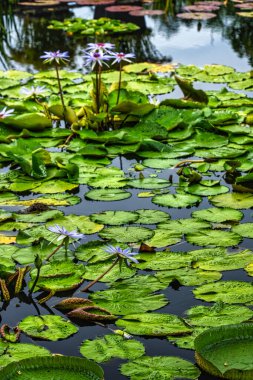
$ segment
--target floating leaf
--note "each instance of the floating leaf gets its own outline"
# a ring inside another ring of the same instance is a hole
[[[186,235],[186,239],[189,243],[201,246],[209,246],[207,245],[225,247],[231,246],[234,246],[240,243],[241,239],[240,235],[237,234],[233,232],[225,231],[214,230],[208,229],[206,229],[195,233],[191,233]]]
[[[114,240],[118,242],[128,243],[131,242],[137,242],[144,241],[150,238],[154,235],[154,232],[150,229],[142,227],[107,227],[109,228],[104,228],[99,234],[100,237],[104,239]]]
[[[170,314],[150,313],[146,313],[144,314],[132,314],[125,316],[116,322],[116,325],[120,327],[124,327],[127,332],[131,334],[138,335],[158,336],[175,335],[182,335],[191,332],[191,328],[188,327],[178,316]]]
[[[81,345],[80,350],[81,354],[89,359],[92,359],[99,363],[107,361],[114,357],[122,359],[127,359],[132,360],[137,358],[143,355],[145,351],[143,344],[133,339],[127,340],[120,336],[116,335],[106,335],[102,338],[97,338],[94,340],[85,340]]]
[[[248,308],[244,306],[231,305],[227,305],[220,302],[211,307],[207,306],[195,306],[189,309],[185,312],[187,316],[187,321],[191,326],[210,327],[214,327],[231,324],[239,323],[247,321],[253,317],[253,311]]]
[[[77,230],[78,229],[81,233],[88,234],[93,234],[99,232],[104,226],[103,224],[99,224],[92,221],[91,221],[89,217],[84,215],[77,215],[71,214],[69,215],[54,219],[54,220],[47,223],[46,226],[47,228],[56,224],[57,224],[65,228],[69,231]]]
[[[229,379],[234,379],[243,378],[247,380],[251,378],[253,373],[252,355],[253,345],[253,328],[252,324],[237,324],[229,326],[221,326],[216,328],[212,328],[205,331],[198,336],[195,341],[196,359],[199,366],[209,373],[216,377],[221,377]]]
[[[96,304],[109,310],[112,314],[119,315],[125,315],[135,313],[143,313],[147,311],[157,310],[166,305],[168,301],[164,295],[158,294],[157,295],[149,294],[145,291],[140,290],[133,295],[132,290],[124,289],[126,290],[109,289],[111,290],[102,291],[94,293],[90,297]]]
[[[243,237],[249,238],[253,238],[253,223],[242,223],[238,225],[233,227],[232,230],[233,232],[238,234],[242,236]]]
[[[169,218],[170,220],[170,214],[167,213],[163,211],[151,209],[142,209],[134,211],[140,216],[136,222],[142,224],[155,224],[164,222],[168,221]]]
[[[36,345],[25,343],[19,343],[17,344],[13,343],[5,342],[1,340],[0,343],[0,350],[1,354],[0,359],[0,366],[3,367],[7,366],[9,363],[21,360],[21,359],[30,358],[34,356],[37,358],[40,356],[47,356],[51,355],[50,351],[45,348],[38,345]],[[0,376],[2,376],[1,370],[0,372]],[[9,374],[8,371],[7,374]]]
[[[216,302],[221,301],[225,303],[231,304],[244,303],[252,303],[253,299],[253,287],[251,283],[244,282],[240,281],[221,281],[216,283],[203,285],[193,290],[193,292],[196,298],[201,299],[208,302]]]
[[[224,194],[215,196],[210,198],[210,202],[214,205],[218,207],[229,207],[235,209],[247,209],[253,207],[253,195],[250,193],[238,193],[234,192],[232,193]]]
[[[149,240],[145,240],[145,244],[146,244],[151,247],[155,247],[159,248],[171,245],[173,245],[181,241],[182,234],[179,230],[178,232],[174,230],[172,231],[165,229],[156,229],[153,236]]]
[[[163,284],[169,286],[174,280],[178,281],[181,285],[188,286],[194,286],[201,285],[205,283],[209,283],[220,280],[222,276],[221,272],[215,271],[209,271],[198,269],[194,269],[190,267],[185,267],[187,268],[182,268],[174,270],[166,271],[161,271],[156,274],[156,276]]]
[[[37,316],[29,316],[23,319],[19,324],[19,328],[28,335],[35,338],[39,339],[55,341],[61,339],[65,339],[78,331],[78,328],[68,321],[60,316],[52,315],[41,315]]]
[[[144,356],[139,359],[126,363],[122,364],[120,368],[121,373],[126,376],[129,376],[131,380],[146,380],[149,378],[154,378],[166,380],[175,380],[180,378],[180,377],[186,380],[192,379],[196,380],[200,374],[200,371],[190,362],[177,357],[162,356],[158,356],[152,357]]]
[[[90,219],[94,222],[103,224],[114,225],[120,225],[132,223],[136,222],[138,218],[138,214],[134,212],[126,211],[103,211],[103,212],[95,214],[90,214]]]
[[[167,180],[159,178],[145,178],[141,179],[137,179],[129,181],[129,186],[132,187],[142,189],[158,189],[165,188],[170,186],[170,184]]]
[[[83,358],[55,355],[56,356],[48,357],[43,356],[25,359],[10,364],[5,368],[0,371],[1,379],[10,380],[17,380],[21,376],[29,380],[38,378],[39,379],[51,379],[55,378],[65,380],[101,380],[104,378],[102,369],[95,363]],[[32,348],[38,346],[28,345]]]
[[[243,218],[243,214],[241,211],[230,208],[210,208],[206,209],[194,211],[192,214],[192,217],[206,220],[210,222],[218,223],[229,222],[239,221]]]
[[[201,197],[187,194],[166,194],[164,195],[157,195],[152,198],[152,202],[161,206],[173,207],[178,208],[191,206],[196,204],[197,203],[201,202]]]
[[[118,189],[101,189],[97,190],[91,190],[86,193],[85,196],[88,199],[96,201],[110,201],[108,202],[122,200],[131,197],[131,193],[124,190]]]

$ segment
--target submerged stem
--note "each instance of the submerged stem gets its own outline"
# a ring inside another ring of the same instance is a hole
[[[55,248],[53,252],[47,256],[46,261],[47,261],[61,248],[65,243],[64,239],[59,246]]]

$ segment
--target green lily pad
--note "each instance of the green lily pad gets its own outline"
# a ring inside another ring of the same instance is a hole
[[[124,262],[121,266],[117,265],[104,276],[99,280],[102,282],[110,282],[115,281],[119,279],[128,278],[132,276],[136,273],[136,270],[127,266]],[[84,275],[85,280],[86,279],[93,280],[95,279],[106,271],[112,264],[112,260],[110,258],[109,260],[92,264],[87,265],[86,267],[86,271]]]
[[[253,194],[249,193],[240,193],[232,192],[234,193],[223,194],[211,197],[210,201],[214,206],[221,207],[226,207],[236,209],[247,209],[253,207]]]
[[[132,339],[131,340],[127,340],[120,336],[116,335],[106,335],[101,338],[97,338],[94,340],[86,340],[81,344],[80,351],[82,355],[89,359],[92,359],[99,363],[107,361],[113,358],[127,359],[132,360],[137,358],[141,356],[145,353],[145,349],[142,343]]]
[[[17,221],[27,222],[38,223],[46,222],[49,220],[61,217],[63,214],[63,212],[58,210],[49,210],[47,211],[38,212],[30,213],[24,213],[26,212],[18,213],[13,213],[13,218]]]
[[[116,325],[125,329],[128,333],[136,335],[161,336],[172,335],[182,335],[191,332],[191,328],[188,327],[178,316],[170,314],[150,313],[146,313],[144,314],[131,314],[124,317],[116,322]]]
[[[201,184],[194,184],[189,186],[184,190],[187,192],[191,194],[203,196],[210,196],[214,195],[227,193],[229,190],[229,188],[225,186],[215,185],[217,186],[205,186]]]
[[[200,262],[196,262],[195,266],[200,268],[204,270],[214,270],[221,271],[230,270],[234,270],[242,268],[249,264],[253,261],[253,252],[249,250],[246,249],[238,253],[229,252],[220,256],[213,257],[209,260],[201,260]]]
[[[33,189],[33,192],[38,193],[50,194],[61,193],[75,189],[80,185],[76,184],[71,184],[71,183],[59,180],[55,181],[54,180],[50,181],[47,181],[45,182],[39,186]]]
[[[91,214],[90,217],[91,221],[102,224],[115,225],[120,225],[134,223],[136,222],[138,218],[138,214],[134,212],[126,211],[102,211],[104,212],[93,214]]]
[[[134,292],[140,290],[138,289],[142,289],[144,292],[144,288],[147,293],[152,292],[159,290],[164,289],[165,286],[158,279],[153,276],[149,275],[134,275],[136,276],[126,279],[124,279],[120,281],[116,281],[110,284],[111,288],[120,290],[121,289],[130,289]]]
[[[140,262],[136,266],[137,268],[147,270],[145,269],[158,270],[169,270],[176,269],[184,267],[189,267],[193,261],[193,257],[190,253],[184,252],[164,252],[156,252],[155,254],[151,253],[141,253],[138,258]]]
[[[191,326],[208,327],[214,327],[231,324],[239,323],[247,321],[251,319],[253,315],[253,311],[245,306],[231,305],[227,305],[220,302],[212,306],[195,306],[189,309],[185,312],[187,316],[187,321]]]
[[[206,220],[210,222],[218,223],[229,222],[239,221],[243,218],[243,214],[241,211],[230,208],[211,208],[200,210],[195,211],[192,213],[192,217]]]
[[[66,216],[65,216],[52,220],[54,221],[47,222],[46,227],[52,226],[56,224],[57,224],[64,227],[65,228],[69,231],[77,230],[78,229],[81,233],[88,234],[93,234],[98,232],[102,230],[104,226],[103,224],[99,224],[92,221],[91,221],[89,217],[84,215],[77,215],[71,214]]]
[[[165,188],[170,186],[170,184],[167,180],[159,178],[144,178],[142,179],[137,179],[129,181],[129,183],[128,183],[130,187],[142,189],[160,189]]]
[[[96,240],[94,241],[89,241],[88,243],[80,245],[75,252],[75,255],[77,259],[83,261],[87,261],[90,263],[94,263],[104,261],[110,258],[111,258],[111,254],[110,254],[104,251],[108,248],[108,244],[103,241]]]
[[[201,299],[208,302],[216,302],[221,301],[225,303],[231,304],[244,303],[252,303],[253,299],[253,287],[251,283],[244,282],[240,281],[221,281],[216,283],[203,285],[193,290],[194,295],[197,299]]]
[[[196,360],[200,367],[209,373],[216,377],[222,377],[226,379],[237,379],[241,378],[248,380],[252,378],[253,370],[252,358],[253,346],[253,324],[234,324],[236,325],[221,326],[209,329],[200,334],[195,340]]]
[[[180,377],[186,380],[192,379],[196,380],[200,374],[200,371],[190,362],[177,357],[161,356],[150,357],[148,356],[143,356],[141,358],[121,365],[120,370],[123,375],[130,377],[131,380],[147,380],[148,378],[152,379],[153,378],[167,380],[176,380],[180,378]]]
[[[183,207],[192,206],[200,202],[201,202],[202,198],[201,197],[188,194],[167,194],[163,195],[157,195],[152,198],[152,202],[156,204],[161,206],[165,206],[173,208],[179,208]]]
[[[177,347],[185,349],[189,349],[194,350],[194,342],[197,336],[207,329],[208,328],[202,327],[195,327],[192,332],[192,333],[187,335],[181,336],[167,336],[167,339],[172,343],[176,345]]]
[[[194,286],[201,285],[205,283],[209,283],[220,280],[222,276],[221,272],[215,271],[209,271],[198,269],[194,269],[190,267],[186,267],[168,271],[161,271],[156,274],[156,276],[159,280],[161,282],[165,285],[169,286],[173,281],[177,280],[181,285],[188,286]]]
[[[149,240],[145,240],[145,244],[151,247],[155,247],[159,248],[171,245],[173,245],[181,241],[182,234],[179,230],[178,232],[174,230],[172,231],[165,229],[155,229],[154,234]]]
[[[38,316],[29,316],[25,318],[19,323],[19,327],[23,332],[32,337],[39,339],[55,341],[61,339],[65,339],[77,332],[78,328],[69,321],[65,319],[60,316],[52,315],[40,315]]]
[[[0,353],[1,351],[0,360],[0,366],[3,367],[7,366],[9,363],[21,360],[22,359],[29,358],[34,356],[37,358],[40,356],[47,356],[51,355],[50,351],[45,348],[38,345],[31,344],[25,343],[17,343],[19,344],[13,343],[5,342],[1,340],[0,343]],[[0,372],[0,376],[2,376],[1,370]]]
[[[75,380],[102,380],[104,377],[102,368],[95,363],[84,358],[61,356],[56,355],[56,356],[47,357],[43,356],[25,359],[10,364],[0,371],[0,379],[11,380],[18,380],[16,379],[29,380],[37,379],[44,380],[50,379]]]
[[[86,193],[85,196],[88,199],[96,201],[110,201],[108,202],[122,200],[131,197],[131,193],[124,190],[118,189],[98,189],[100,190],[94,189],[96,190],[91,190]]]
[[[104,307],[108,310],[113,314],[118,315],[124,315],[136,313],[144,313],[147,311],[151,311],[159,309],[164,306],[169,302],[164,295],[160,294],[152,295],[154,294],[149,294],[145,291],[140,290],[135,293],[133,298],[133,293],[131,289],[120,290],[114,289],[109,290],[96,292],[89,297],[99,306]]]
[[[233,232],[238,234],[243,237],[249,238],[253,238],[253,223],[242,223],[238,225],[233,227],[232,230]]]
[[[133,242],[137,242],[144,241],[150,238],[154,235],[154,231],[150,229],[142,227],[133,227],[129,226],[131,227],[112,227],[104,228],[99,234],[100,237],[104,239],[113,240],[120,242],[126,243]]]
[[[155,224],[164,222],[168,221],[169,218],[170,220],[170,214],[167,213],[163,211],[153,209],[142,209],[134,211],[140,216],[136,222],[142,224]]]
[[[190,233],[186,235],[186,239],[189,243],[201,246],[209,246],[207,245],[225,247],[231,246],[234,246],[240,243],[241,239],[241,236],[233,232],[227,231],[223,231],[207,229],[198,232],[192,233]]]
[[[159,223],[157,227],[158,229],[162,229],[180,234],[185,234],[197,232],[203,229],[210,228],[210,223],[196,219],[192,219],[188,218],[190,219],[183,219],[171,220],[165,223]]]

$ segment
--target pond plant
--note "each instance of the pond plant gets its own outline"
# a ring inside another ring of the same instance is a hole
[[[247,93],[253,89],[252,72],[242,73],[223,65],[182,66],[130,62],[135,56],[131,53],[114,52],[112,43],[89,44],[83,53],[86,73],[63,70],[60,65],[70,59],[67,52],[46,52],[41,56],[55,68],[33,74],[12,70],[1,72],[0,125],[0,164],[4,170],[0,174],[0,284],[3,316],[18,298],[36,310],[36,315],[27,315],[12,329],[4,319],[1,332],[0,379],[9,371],[10,380],[19,371],[35,373],[51,366],[62,376],[49,351],[37,343],[67,339],[86,329],[92,334],[92,326],[100,330],[103,337],[90,337],[81,342],[80,354],[100,363],[115,358],[128,361],[120,364],[120,373],[132,379],[197,379],[201,371],[192,363],[175,356],[145,355],[145,343],[162,338],[164,345],[193,350],[195,338],[213,327],[236,325],[248,327],[252,320],[253,289],[249,280],[253,274],[253,252],[245,244],[253,238],[250,210],[253,206],[252,185],[253,100]],[[184,315],[176,315],[166,309],[172,295],[163,291],[169,287],[180,299],[181,293],[209,304],[186,307]],[[194,81],[227,85],[217,91],[195,89]],[[222,280],[223,272],[242,270],[248,280]],[[36,340],[35,345],[15,342],[15,331]],[[183,92],[182,98],[175,98],[170,94],[177,85]],[[41,357],[40,368],[34,369],[33,353]],[[103,206],[99,213],[96,208],[99,203]],[[28,361],[14,364],[20,358]],[[119,70],[113,70],[117,63]]]

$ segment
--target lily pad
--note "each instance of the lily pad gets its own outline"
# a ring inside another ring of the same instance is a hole
[[[121,225],[125,224],[134,223],[136,222],[138,218],[138,214],[134,212],[126,211],[103,211],[103,212],[95,214],[91,214],[90,217],[91,221],[95,222],[96,223],[112,225]]]
[[[207,306],[195,306],[189,309],[185,312],[187,316],[187,321],[191,326],[208,327],[214,327],[231,324],[239,323],[247,321],[251,319],[253,315],[253,311],[245,306],[229,305],[223,304],[222,302],[218,302],[218,303],[211,307]]]
[[[101,238],[110,240],[114,240],[118,242],[128,243],[133,242],[137,242],[144,241],[150,238],[154,235],[154,231],[150,229],[142,227],[133,227],[129,226],[131,227],[111,227],[105,228],[98,234]]]
[[[130,377],[131,380],[147,380],[148,378],[152,379],[153,378],[167,380],[178,380],[181,376],[184,380],[188,380],[192,379],[196,380],[200,374],[200,371],[190,362],[177,357],[161,356],[150,357],[148,356],[143,356],[141,358],[121,365],[120,370],[123,375]]]
[[[9,363],[18,361],[22,359],[30,358],[34,356],[37,358],[41,356],[49,356],[51,355],[50,351],[45,348],[38,345],[31,344],[25,343],[19,343],[17,344],[13,343],[5,342],[1,340],[0,343],[0,353],[1,351],[0,360],[0,366],[3,367],[7,366]],[[2,375],[1,371],[0,370],[0,379]],[[2,379],[4,379],[3,376]]]
[[[234,232],[238,234],[243,237],[248,238],[253,238],[253,223],[242,223],[238,225],[233,227],[232,230]]]
[[[244,216],[242,212],[231,208],[225,208],[211,208],[200,210],[195,211],[192,213],[192,217],[206,220],[210,222],[218,223],[229,222],[240,221],[243,217]]]
[[[118,315],[124,315],[136,313],[144,313],[147,311],[151,311],[159,309],[164,306],[167,305],[168,301],[164,295],[160,294],[147,294],[146,290],[144,291],[140,290],[135,292],[134,297],[131,289],[120,290],[114,289],[109,290],[96,292],[90,296],[91,300],[95,302],[98,306],[104,307],[108,310],[113,314]]]
[[[178,13],[176,16],[183,19],[191,20],[206,20],[211,19],[217,17],[217,15],[213,13],[199,12],[189,12],[187,13]]]
[[[191,328],[190,328],[184,323],[182,319],[175,315],[170,314],[150,313],[143,314],[132,314],[125,316],[121,319],[116,322],[117,326],[125,328],[128,333],[136,335],[158,336],[175,335],[182,335],[191,332]]]
[[[240,243],[241,239],[241,236],[233,232],[227,231],[223,231],[207,229],[194,233],[191,233],[186,235],[186,239],[189,243],[201,246],[209,246],[207,245],[223,247],[234,246]]]
[[[246,380],[252,378],[253,370],[252,358],[253,346],[253,324],[234,324],[236,325],[222,326],[209,329],[200,334],[195,340],[196,360],[200,367],[214,376],[221,377],[228,379],[236,379],[243,378]]]
[[[142,343],[132,339],[131,340],[127,340],[120,336],[116,335],[106,335],[101,338],[97,338],[94,340],[86,340],[81,344],[80,351],[83,356],[89,359],[92,359],[99,363],[107,361],[113,358],[127,359],[132,360],[137,358],[141,356],[145,353],[145,349]]]
[[[221,272],[215,271],[209,271],[198,269],[199,268],[194,269],[190,267],[186,267],[168,271],[161,271],[156,274],[156,276],[163,284],[169,286],[174,280],[178,281],[181,285],[188,286],[194,286],[201,285],[205,283],[209,283],[220,280],[222,276]]]
[[[104,226],[103,224],[99,224],[92,221],[91,221],[89,217],[84,215],[77,215],[71,214],[69,215],[54,219],[54,220],[47,223],[46,226],[47,228],[56,224],[57,224],[64,227],[65,228],[69,231],[77,230],[78,229],[81,233],[88,234],[93,234],[98,232],[102,230]]]
[[[253,207],[253,194],[249,193],[240,193],[232,192],[234,193],[223,194],[211,197],[210,201],[214,206],[221,207],[227,207],[235,209],[247,209]]]
[[[142,189],[160,189],[165,188],[170,186],[170,184],[167,180],[159,178],[145,178],[141,179],[137,179],[129,181],[129,186],[132,187]]]
[[[10,364],[0,371],[0,379],[11,380],[23,379],[29,380],[38,379],[45,380],[51,378],[66,380],[103,380],[103,370],[95,363],[84,358],[60,356],[47,357],[43,356],[21,360]],[[37,347],[32,345],[28,345],[32,347]]]
[[[96,201],[110,201],[108,202],[122,200],[131,197],[131,193],[124,190],[118,189],[98,189],[100,190],[94,189],[96,190],[91,190],[86,193],[85,196],[88,199]]]
[[[196,204],[201,202],[202,198],[201,197],[188,194],[167,194],[163,195],[157,195],[152,198],[152,202],[161,206],[165,206],[173,208],[178,208],[192,206]]]
[[[225,303],[231,304],[244,303],[248,303],[252,304],[253,300],[253,287],[251,283],[244,282],[240,281],[221,281],[216,283],[203,285],[192,291],[197,299],[201,299],[208,302],[216,302],[221,301]]]
[[[29,316],[24,319],[19,323],[19,327],[23,332],[32,337],[39,339],[47,340],[56,341],[60,339],[65,339],[77,332],[78,328],[69,321],[65,319],[60,316],[52,315],[41,315],[37,316]]]
[[[155,224],[165,222],[169,220],[171,215],[163,211],[152,209],[141,209],[134,212],[138,214],[138,216],[139,216],[137,221],[135,222],[142,224]]]

